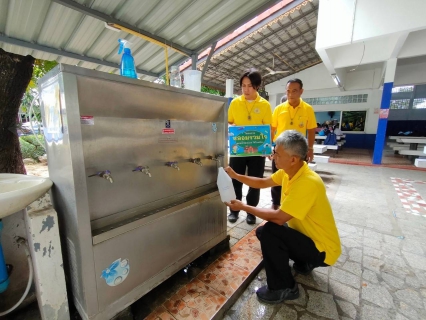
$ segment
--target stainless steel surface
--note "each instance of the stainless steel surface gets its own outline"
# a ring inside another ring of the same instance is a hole
[[[53,202],[62,223],[62,234],[67,243],[68,265],[67,271],[71,279],[74,302],[84,319],[108,319],[172,274],[226,237],[226,209],[219,199],[216,184],[217,168],[226,151],[227,128],[226,119],[226,98],[126,78],[69,66],[60,65],[43,78],[39,84],[42,94],[42,111],[49,163],[49,173],[54,185],[52,190]],[[109,286],[101,276],[103,270],[119,258],[128,259],[130,266],[129,278],[115,286]]]
[[[183,208],[169,211],[167,215],[161,215],[156,219],[148,220],[136,229],[98,244],[94,246],[95,264],[99,306],[102,310],[122,296],[139,286],[143,286],[145,282],[160,272],[180,261],[184,266],[193,260],[188,258],[190,253],[222,233],[226,236],[226,216],[222,214],[223,204],[218,196],[209,199],[188,204]],[[130,271],[128,277],[121,285],[114,287],[109,287],[101,277],[102,270],[117,258],[128,259],[130,266]]]

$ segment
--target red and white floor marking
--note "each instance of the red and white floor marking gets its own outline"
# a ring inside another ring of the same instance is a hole
[[[413,186],[414,183],[421,184],[426,184],[426,182],[407,179],[404,179],[391,177],[391,180],[400,199],[407,213],[415,215],[422,216],[426,218],[426,202]]]

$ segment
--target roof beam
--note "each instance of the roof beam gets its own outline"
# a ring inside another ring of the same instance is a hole
[[[97,59],[82,55],[74,53],[53,48],[36,44],[34,43],[28,42],[14,38],[8,37],[4,35],[0,34],[0,41],[6,43],[19,46],[30,49],[49,53],[74,59],[114,68],[121,68],[118,64],[111,62],[103,60]],[[156,79],[159,75],[155,73],[140,69],[136,68],[137,73],[143,74],[149,76],[156,77]]]
[[[209,64],[211,58],[215,50],[217,43],[217,41],[216,41],[212,43],[208,57],[204,65],[201,76],[201,78],[202,80]]]
[[[195,50],[193,51],[197,52],[200,52],[208,47],[211,43],[215,41],[219,41],[222,38],[235,30],[251,20],[260,14],[269,9],[276,4],[282,1],[283,0],[269,0],[262,5],[254,11],[249,14],[241,19],[237,21],[226,29],[221,32],[222,33],[217,34],[214,38],[210,39],[201,45]],[[296,0],[296,2],[300,2],[298,1]]]
[[[278,21],[281,27],[273,32],[256,40],[252,39],[250,39],[254,42],[249,45],[253,46],[264,40],[265,40],[266,37],[270,37],[283,30],[284,28],[284,30],[292,25],[297,22],[301,20],[306,16],[310,15],[311,13],[315,13],[318,8],[314,4],[313,7],[301,15],[290,21],[284,24],[280,23],[280,21]],[[236,43],[250,34],[254,32],[252,28],[229,42],[224,46],[220,47],[216,53],[214,54],[218,54],[225,50],[230,46],[231,46]],[[264,23],[260,23],[254,27],[256,27],[255,31],[256,30],[259,29],[259,25],[264,25]],[[201,63],[207,58],[203,58],[199,60],[199,63]],[[286,10],[280,14],[282,14],[288,11],[289,9]],[[187,60],[185,58],[181,60],[183,61]],[[288,7],[283,8],[284,9]]]
[[[281,53],[282,56],[287,54],[297,49],[292,49],[287,46],[291,42],[295,42],[297,45],[296,38],[302,35],[311,31],[311,29],[316,29],[316,26],[310,28],[302,33],[285,41],[284,41],[275,47],[274,47],[269,50],[278,50],[283,46],[285,46],[290,49]],[[238,56],[238,58],[247,61],[243,56],[245,55],[249,55],[247,51],[248,49],[252,49],[254,46],[259,44],[262,39],[263,40],[265,39],[263,38],[260,40],[255,40],[255,44],[248,44],[247,42],[241,43],[246,46],[246,47],[241,50],[237,53],[231,52],[234,56]],[[238,64],[234,67],[239,67],[247,62],[243,62],[243,64]],[[222,60],[215,65],[218,66],[222,63]],[[214,60],[218,62],[218,59]]]
[[[111,16],[85,6],[78,3],[72,0],[51,0],[54,2],[77,11],[94,18],[103,21],[107,23],[111,23],[119,25],[138,33],[142,35],[153,39],[166,45],[179,50],[190,56],[193,52],[193,51],[163,38],[150,33],[150,32],[145,31],[123,21],[121,21]]]

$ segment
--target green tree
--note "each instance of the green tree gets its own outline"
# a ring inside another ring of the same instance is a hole
[[[219,89],[214,89],[204,85],[202,85],[201,88],[201,92],[203,92],[216,95],[223,96],[225,95],[225,92],[223,91],[217,90]]]
[[[38,94],[37,87],[38,80],[41,78],[58,64],[56,61],[51,61],[36,59],[34,65],[32,77],[30,83],[29,83],[23,98],[21,102],[21,111],[26,113],[30,119],[41,123],[41,114],[39,105],[38,100],[34,101],[32,114],[30,114],[30,108],[31,104]]]

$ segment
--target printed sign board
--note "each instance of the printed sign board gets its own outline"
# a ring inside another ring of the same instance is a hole
[[[271,131],[269,125],[254,125],[256,126],[249,125],[251,126],[229,126],[228,132],[230,153],[231,157],[260,156],[267,156],[272,153],[271,146]]]

